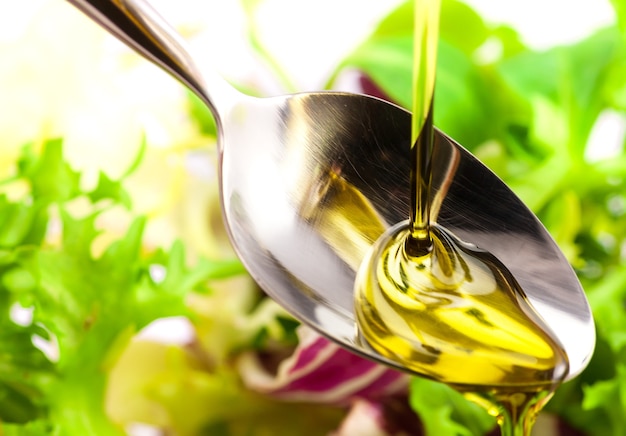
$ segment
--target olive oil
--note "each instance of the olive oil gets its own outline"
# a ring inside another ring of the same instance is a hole
[[[497,417],[503,435],[529,435],[536,416],[569,372],[568,359],[561,345],[530,304],[515,278],[495,256],[467,242],[461,241],[446,229],[431,222],[430,194],[431,174],[430,164],[433,146],[433,107],[440,0],[415,0],[414,87],[411,158],[413,163],[411,172],[412,205],[409,220],[393,227],[377,240],[360,266],[355,283],[355,310],[360,336],[379,353],[415,373],[450,385]]]
[[[409,223],[401,223],[393,228],[377,241],[359,270],[356,282],[356,314],[361,336],[378,352],[413,372],[450,385],[497,416],[502,426],[526,426],[530,432],[530,423],[567,374],[569,368],[566,354],[527,301],[515,279],[495,257],[471,245],[460,241],[449,232],[434,224],[429,228],[431,247],[427,253],[413,256],[408,253],[405,243],[411,236]],[[528,432],[506,433],[502,434],[526,435]]]

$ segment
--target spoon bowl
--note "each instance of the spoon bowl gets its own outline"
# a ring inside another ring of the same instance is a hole
[[[212,111],[218,126],[219,171],[223,216],[233,246],[250,274],[265,292],[303,322],[343,346],[367,358],[404,370],[396,363],[380,355],[359,338],[356,327],[353,291],[356,270],[375,240],[390,227],[410,216],[410,113],[393,104],[366,95],[334,92],[316,92],[257,99],[240,93],[212,71],[199,72],[176,32],[169,27],[144,0],[67,0],[148,59],[168,71],[200,97]],[[511,271],[530,301],[563,345],[570,361],[569,379],[581,372],[589,361],[595,345],[595,330],[589,305],[575,273],[545,228],[519,198],[492,172],[466,150],[440,131],[436,131],[432,158],[431,219],[461,238],[493,254]]]

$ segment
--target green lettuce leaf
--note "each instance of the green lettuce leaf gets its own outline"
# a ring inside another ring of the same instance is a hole
[[[523,49],[514,29],[502,26],[488,26],[476,12],[464,3],[454,0],[442,1],[440,42],[438,52],[434,118],[436,126],[471,150],[490,139],[511,139],[511,127],[526,123],[530,117],[528,105],[511,92],[490,64],[478,61],[477,51],[488,40],[501,47],[502,56],[511,56]],[[364,73],[374,81],[391,100],[406,108],[410,108],[412,100],[412,86],[413,2],[406,2],[390,13],[366,40],[342,61],[329,80],[329,88],[343,69],[355,68]]]
[[[423,424],[426,435],[451,436],[471,436],[485,434],[494,428],[496,424],[494,417],[490,416],[483,408],[467,400],[464,396],[447,385],[423,378],[414,378],[411,383],[410,404],[418,414]]]
[[[626,268],[622,266],[615,269],[594,285],[590,285],[586,288],[596,321],[598,333],[598,341],[594,355],[589,365],[579,377],[567,383],[557,390],[554,398],[547,407],[551,412],[557,414],[577,428],[589,434],[601,436],[616,436],[622,433],[626,423],[623,411],[626,407],[626,368],[625,364],[626,348],[626,311],[622,305],[615,302],[623,301],[626,296]]]

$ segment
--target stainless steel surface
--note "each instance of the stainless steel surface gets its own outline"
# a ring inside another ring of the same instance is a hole
[[[250,273],[261,287],[296,317],[352,351],[396,367],[357,339],[353,306],[353,282],[359,263],[375,239],[388,227],[409,217],[410,187],[409,178],[410,114],[397,106],[368,96],[329,92],[307,93],[260,99],[240,94],[213,72],[198,70],[174,31],[142,0],[68,0],[131,47],[178,78],[203,99],[216,117],[219,129],[220,173],[223,212],[233,245]],[[563,344],[570,359],[570,378],[579,373],[590,359],[595,343],[595,331],[589,305],[573,270],[543,226],[501,180],[458,144],[437,130],[433,154],[433,196],[432,219],[461,238],[493,253],[510,269],[534,305]]]

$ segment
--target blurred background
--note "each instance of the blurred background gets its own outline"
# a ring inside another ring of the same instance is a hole
[[[129,143],[136,144],[139,130],[145,131],[153,143],[172,142],[166,135],[184,135],[189,133],[179,113],[181,87],[162,72],[142,60],[90,22],[65,1],[33,0],[1,5],[0,29],[2,113],[0,131],[5,143],[20,144],[38,135],[45,127],[51,135],[62,133],[68,149],[77,161],[92,160],[100,161],[98,153],[108,154],[119,147],[126,150]],[[277,0],[255,1],[254,24],[258,37],[288,78],[289,86],[279,80],[251,48],[248,38],[248,20],[240,1],[182,1],[154,0],[154,6],[189,39],[199,63],[219,71],[231,80],[256,89],[263,95],[321,89],[337,64],[367,36],[381,18],[399,4],[399,0],[371,1],[344,0],[339,2],[326,0],[316,2]],[[572,2],[563,0],[511,2],[468,0],[490,22],[512,24],[528,45],[534,48],[544,48],[577,40],[599,27],[615,20],[610,1],[579,0]],[[107,119],[110,127],[93,139],[91,127]],[[98,145],[88,152],[79,145],[83,140],[96,141]],[[350,85],[340,81],[335,87]]]
[[[1,5],[0,45],[2,52],[1,76],[3,117],[0,125],[2,136],[18,143],[31,138],[42,128],[42,118],[49,129],[57,129],[72,137],[83,123],[70,121],[77,112],[88,113],[93,108],[102,116],[115,117],[131,126],[138,113],[145,118],[157,117],[166,105],[175,108],[171,103],[181,91],[177,84],[146,62],[137,60],[126,48],[91,23],[65,1],[33,0]],[[255,23],[259,37],[298,91],[321,89],[335,66],[367,36],[381,18],[399,4],[400,0],[371,1],[343,0],[339,2],[327,0],[314,2],[278,0],[265,0],[255,6]],[[228,78],[255,87],[267,95],[288,91],[252,51],[247,36],[247,19],[240,1],[154,0],[154,6],[190,40],[195,55],[201,64],[217,69]],[[546,1],[504,2],[493,0],[467,0],[490,22],[512,24],[530,47],[541,48],[574,41],[589,34],[592,30],[616,20],[609,0]],[[168,114],[160,114],[159,122],[152,125],[152,136],[160,129],[163,135],[179,117],[168,118]],[[114,131],[107,132],[115,140],[105,142],[115,143],[124,139],[112,135],[117,134],[132,142],[137,133],[115,131],[124,129],[115,122]],[[129,102],[115,104],[123,94]],[[158,110],[138,111],[137,105]],[[154,107],[154,99],[164,102]],[[26,118],[32,122],[16,122]],[[68,139],[70,149],[74,140]],[[65,111],[74,111],[71,117]]]
[[[221,225],[216,182],[215,132],[208,112],[177,82],[109,36],[64,0],[33,0],[0,3],[0,175],[3,205],[37,205],[37,184],[43,174],[77,191],[55,202],[78,214],[97,213],[98,236],[85,239],[88,249],[80,255],[97,259],[113,241],[126,236],[135,216],[146,216],[138,257],[160,253],[150,262],[172,268],[179,242],[190,266],[178,274],[186,291],[175,298],[181,310],[151,312],[142,293],[131,298],[105,280],[111,274],[94,269],[94,280],[102,280],[102,293],[75,300],[52,297],[61,284],[46,281],[46,265],[2,259],[0,302],[7,308],[8,344],[25,332],[25,343],[5,350],[14,362],[0,368],[0,434],[151,434],[212,435],[317,434],[354,435],[447,434],[420,424],[427,412],[414,402],[416,389],[436,389],[405,380],[370,397],[355,392],[327,401],[287,401],[274,391],[289,391],[289,384],[274,372],[282,362],[285,375],[300,351],[316,341],[260,292],[237,264]],[[619,435],[626,428],[624,388],[626,316],[622,308],[626,291],[625,246],[624,147],[626,128],[626,12],[620,0],[467,0],[463,3],[444,0],[452,24],[444,29],[441,72],[458,71],[459,82],[442,81],[437,122],[502,176],[542,219],[572,263],[588,291],[596,315],[606,323],[598,327],[602,365],[595,362],[581,379],[563,388],[542,420],[541,434]],[[239,88],[258,96],[325,89],[372,92],[406,106],[408,95],[378,72],[398,69],[398,82],[406,77],[408,51],[396,64],[372,57],[372,42],[381,42],[389,54],[398,48],[376,33],[377,26],[405,2],[401,0],[152,0],[154,7],[185,36],[200,66],[216,69]],[[68,255],[70,222],[53,213],[39,239],[0,239],[3,254],[36,245],[41,252]],[[93,348],[86,347],[93,329],[70,333],[72,310],[89,320],[106,291],[120,306],[107,302],[111,315],[132,306],[123,323],[102,325],[111,335],[93,336]],[[494,422],[473,409],[463,418],[451,412],[446,404],[462,400],[452,396],[435,408],[470,435],[493,432]],[[84,410],[59,392],[81,384],[59,376],[73,372],[100,384],[82,386],[94,403]],[[62,138],[62,158],[71,171],[45,153],[54,138]],[[16,270],[29,272],[38,285],[13,285]],[[92,352],[94,373],[75,371]],[[72,293],[81,293],[80,276],[73,286],[62,284]],[[347,382],[355,376],[346,368],[338,378]],[[114,206],[100,207],[96,191]],[[159,286],[158,274],[148,268],[152,282]],[[68,277],[79,269],[75,264],[64,271]],[[31,165],[37,152],[48,158]],[[404,38],[411,31],[397,27]]]

